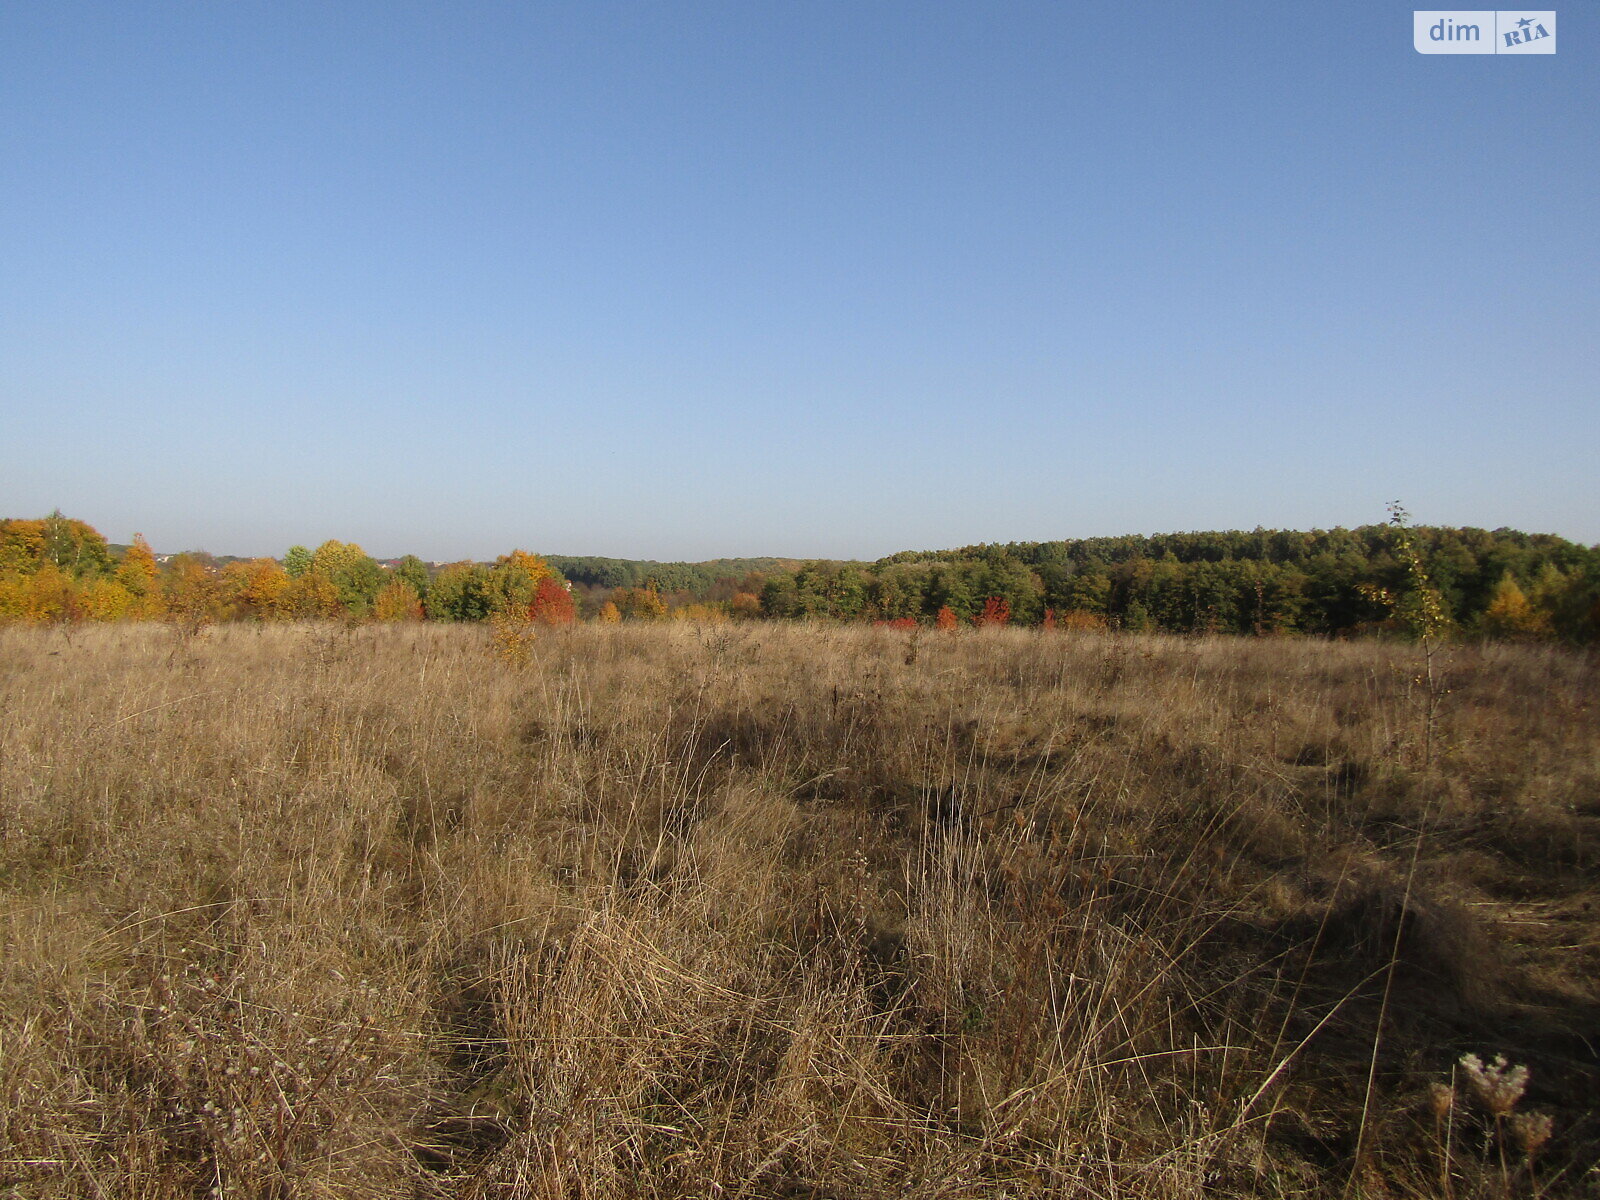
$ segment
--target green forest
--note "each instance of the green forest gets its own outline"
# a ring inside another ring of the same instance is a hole
[[[378,561],[352,542],[290,547],[281,558],[223,558],[200,552],[157,556],[139,535],[126,545],[113,545],[91,525],[62,515],[0,521],[0,622],[43,622],[164,618],[196,621],[314,619],[477,621],[498,615],[557,624],[573,620],[819,620],[882,623],[904,628],[1013,624],[1051,629],[1330,636],[1417,632],[1425,610],[1430,633],[1593,643],[1600,635],[1600,548],[1516,530],[1412,526],[1398,508],[1391,522],[1349,529],[1198,532],[979,545],[947,550],[901,552],[873,562],[752,558],[678,563],[509,552],[492,562],[427,563],[414,556]]]
[[[1371,632],[1403,624],[1406,599],[1423,590],[1436,596],[1447,624],[1464,632],[1593,640],[1600,615],[1600,550],[1553,536],[1498,530],[1415,527],[1392,523],[1346,530],[1203,532],[971,546],[955,550],[900,553],[866,566],[814,563],[766,582],[760,598],[765,615],[931,621],[945,610],[959,622],[1003,618],[1012,622],[1184,633],[1343,634]]]

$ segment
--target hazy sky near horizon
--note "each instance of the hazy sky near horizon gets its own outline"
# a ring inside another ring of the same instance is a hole
[[[379,555],[482,559],[510,549],[679,560],[757,554],[870,558],[905,549],[1135,532],[1378,523],[1398,497],[1421,523],[1513,527],[1600,542],[1600,41],[1595,0],[1560,8],[1555,56],[1418,56],[1409,9],[1395,5],[808,2],[347,3],[55,1],[0,9],[0,517],[59,509],[122,542],[139,529],[160,549],[263,555],[337,536]]]

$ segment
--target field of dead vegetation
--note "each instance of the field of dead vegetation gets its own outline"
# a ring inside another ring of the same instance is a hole
[[[552,629],[525,646],[461,625],[0,628],[0,1198],[569,1198],[1384,1197],[1600,1197],[1600,699],[1594,658],[1552,648],[1459,645],[1441,650],[1430,685],[1412,645],[842,627],[636,624]]]

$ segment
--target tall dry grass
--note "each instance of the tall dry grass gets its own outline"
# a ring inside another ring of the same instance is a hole
[[[1498,647],[1451,650],[1442,699],[1419,692],[1413,651],[1383,644],[1133,638],[995,630],[951,636],[836,627],[634,625],[550,631],[511,657],[477,627],[226,627],[196,638],[159,627],[0,631],[0,1196],[27,1197],[887,1197],[1592,1194],[1597,1146],[1600,774],[1593,661],[1552,650]],[[1530,1067],[1520,1126],[1448,1085],[1467,1051]]]

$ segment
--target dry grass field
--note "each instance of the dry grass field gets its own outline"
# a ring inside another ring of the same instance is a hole
[[[1142,638],[994,630],[945,635],[843,627],[634,625],[543,631],[520,661],[482,627],[220,627],[195,636],[158,626],[0,630],[0,1196],[116,1198],[828,1197],[1600,1196],[1600,717],[1594,659],[1551,648],[1459,647],[1442,652],[1438,688],[1419,685],[1417,648],[1367,642]]]

